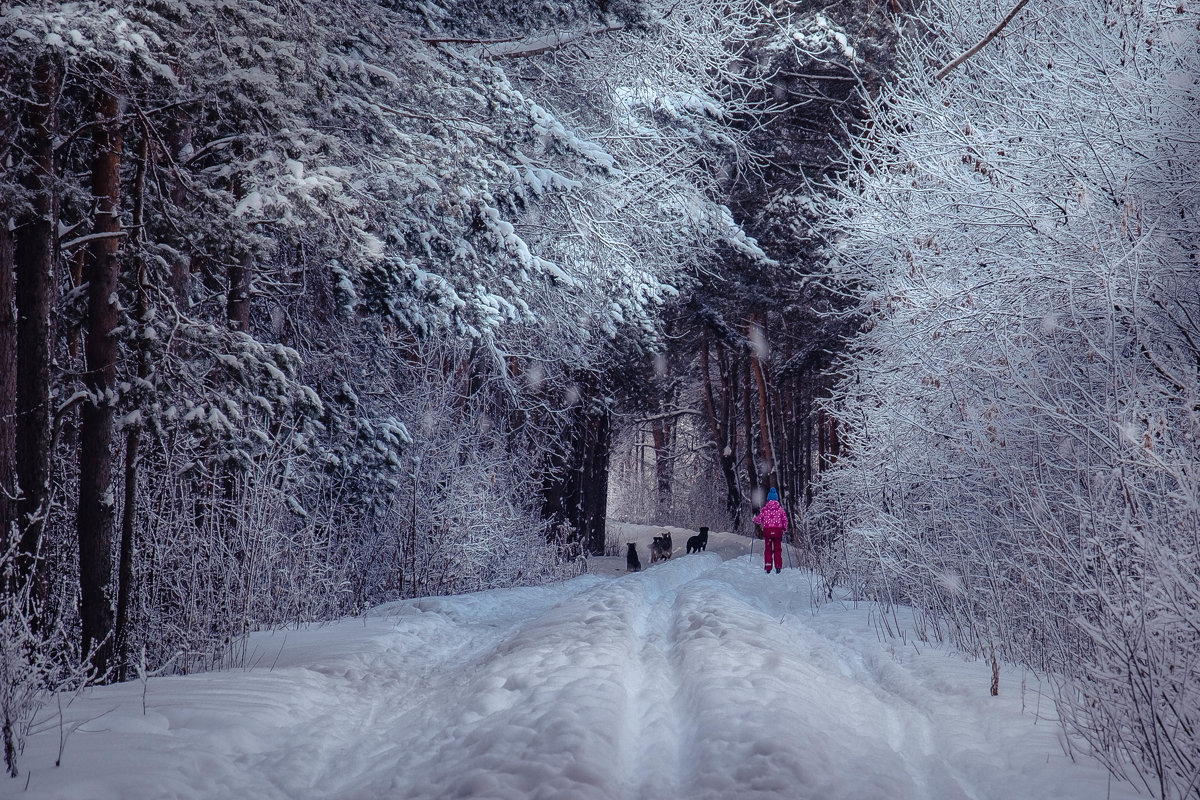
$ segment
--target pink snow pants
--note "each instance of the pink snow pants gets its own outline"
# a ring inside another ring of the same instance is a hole
[[[773,568],[778,569],[782,569],[782,531],[770,531],[764,530],[764,554],[765,570],[769,572]]]

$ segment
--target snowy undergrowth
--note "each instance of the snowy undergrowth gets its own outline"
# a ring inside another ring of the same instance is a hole
[[[1070,729],[1089,740],[1110,765],[1160,797],[1195,798],[1200,787],[1200,462],[1197,458],[1200,337],[1197,274],[1200,208],[1195,191],[1198,72],[1195,5],[1171,2],[1080,2],[1031,4],[997,38],[941,81],[933,71],[979,40],[996,23],[995,4],[929,3],[929,16],[954,36],[906,40],[900,54],[912,68],[874,110],[875,125],[855,146],[855,168],[832,207],[831,271],[857,299],[862,332],[850,342],[835,400],[846,456],[824,474],[815,516],[839,571],[871,597],[908,604],[926,611],[929,628],[969,649],[1067,675],[1060,707]]]
[[[989,697],[990,669],[948,648],[932,648],[909,639],[879,639],[871,610],[839,599],[813,609],[814,576],[797,570],[765,576],[753,556],[730,559],[710,553],[686,556],[622,577],[585,576],[557,584],[397,602],[378,607],[367,616],[309,629],[254,635],[247,669],[127,683],[89,690],[66,709],[67,744],[61,768],[52,767],[60,743],[57,721],[42,720],[26,746],[27,777],[0,782],[0,798],[361,798],[365,797],[610,798],[973,798],[1132,798],[1132,788],[1113,785],[1095,762],[1072,763],[1033,679],[1017,668],[1003,670],[1000,697]]]

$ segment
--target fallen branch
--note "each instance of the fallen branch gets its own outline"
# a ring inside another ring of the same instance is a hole
[[[481,45],[512,42],[518,41],[523,37],[509,37],[493,39],[465,38],[457,37],[443,37],[439,38],[421,38],[423,42],[431,44],[439,44],[443,43],[458,44],[472,44]]]
[[[1002,31],[1030,0],[1020,0],[1016,5],[998,25],[979,42],[971,48],[953,60],[936,73],[935,80],[942,80],[953,70],[980,51],[984,47]]]

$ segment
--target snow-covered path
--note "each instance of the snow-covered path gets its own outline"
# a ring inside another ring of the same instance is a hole
[[[31,775],[0,780],[0,797],[132,798],[700,798],[941,799],[1134,797],[1131,788],[1113,784],[1094,762],[1074,763],[1064,755],[1049,700],[1021,686],[1021,671],[1005,672],[999,698],[988,696],[989,669],[951,652],[877,637],[868,608],[833,603],[811,612],[812,578],[796,570],[765,576],[756,562],[709,553],[676,558],[627,577],[588,575],[562,584],[391,604],[366,618],[254,638],[252,668],[101,688],[75,700],[65,712],[67,727],[84,721],[66,740],[62,767],[54,768],[60,732],[56,715],[29,742],[22,763]]]

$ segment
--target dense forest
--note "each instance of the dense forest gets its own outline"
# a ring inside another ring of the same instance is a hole
[[[773,429],[789,413],[816,420],[814,378],[829,355],[800,319],[770,328],[814,291],[791,288],[813,246],[793,232],[813,222],[812,182],[833,171],[835,149],[864,103],[860,85],[882,85],[884,41],[899,29],[894,11],[874,3],[848,5],[844,21],[815,9],[699,0],[666,5],[317,3],[196,2],[6,3],[0,16],[4,227],[0,232],[0,351],[4,374],[0,512],[4,549],[4,731],[11,766],[30,707],[46,688],[236,663],[247,630],[338,617],[390,599],[543,581],[586,569],[582,556],[604,552],[610,449],[642,424],[653,428],[658,519],[668,518],[684,419],[694,421],[686,394],[703,371],[716,443],[724,511],[709,524],[746,527],[756,488],[792,472],[809,481],[811,457],[777,471],[770,453],[817,440]],[[791,353],[787,364],[767,358],[773,339]]]
[[[33,709],[53,691],[157,672],[185,672],[238,663],[247,631],[340,617],[392,599],[534,583],[575,575],[606,548],[606,517],[753,533],[751,517],[769,486],[779,490],[803,564],[866,599],[917,608],[931,637],[1058,676],[1063,723],[1114,770],[1166,798],[1200,794],[1200,295],[1196,184],[1200,9],[1191,0],[845,0],[547,0],[537,3],[382,0],[110,0],[106,2],[0,2],[0,631],[0,695],[6,763],[13,774]]]

